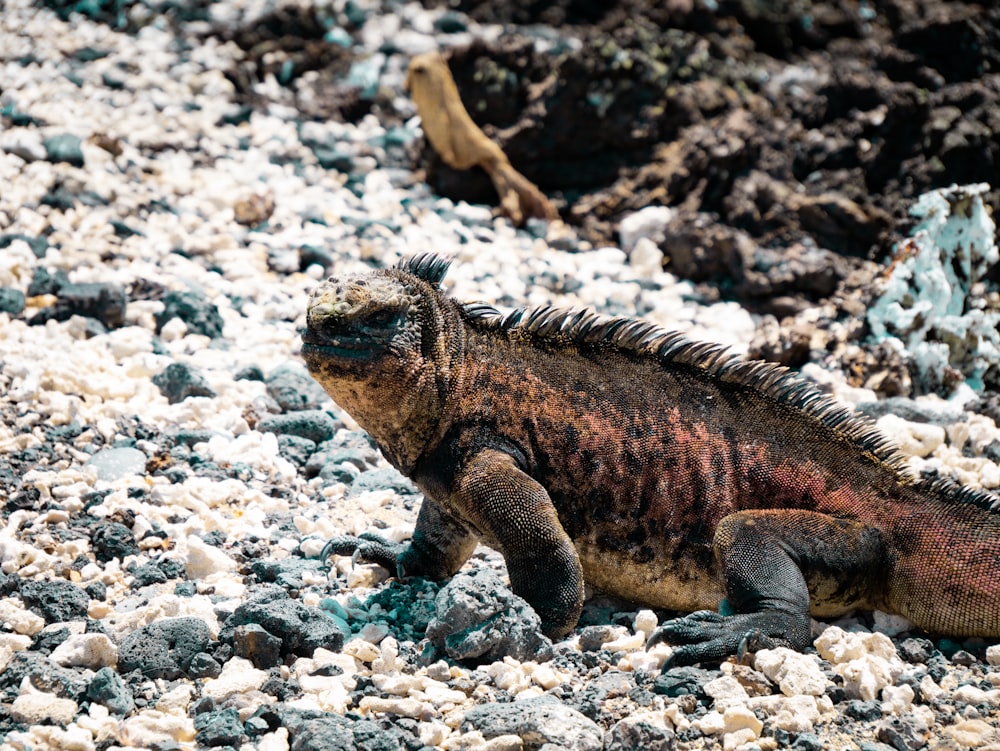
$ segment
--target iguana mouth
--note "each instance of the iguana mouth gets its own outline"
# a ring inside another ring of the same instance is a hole
[[[308,330],[302,334],[303,345],[301,350],[304,357],[315,355],[350,360],[361,360],[370,359],[382,348],[369,338],[356,336],[344,335],[335,337],[329,336],[322,336],[313,331]]]

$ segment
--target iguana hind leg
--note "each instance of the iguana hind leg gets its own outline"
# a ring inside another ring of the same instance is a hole
[[[855,607],[871,607],[883,566],[883,547],[878,531],[857,521],[804,510],[752,510],[732,514],[719,521],[713,543],[726,598],[720,605],[720,612],[702,611],[663,624],[650,638],[650,645],[661,641],[679,645],[665,667],[721,659],[733,654],[780,646],[803,650],[811,641],[810,610],[831,613],[845,612]]]

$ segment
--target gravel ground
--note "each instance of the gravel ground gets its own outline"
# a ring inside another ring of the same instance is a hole
[[[330,572],[313,559],[328,536],[372,530],[402,540],[412,527],[420,497],[306,374],[297,353],[307,294],[328,273],[391,265],[404,255],[433,249],[456,257],[446,284],[456,296],[506,307],[548,303],[635,315],[746,351],[756,320],[735,302],[708,302],[699,289],[664,272],[647,215],[629,224],[625,247],[594,247],[566,225],[514,227],[487,208],[435,196],[412,167],[421,132],[402,87],[406,54],[497,34],[498,29],[400,2],[333,4],[326,37],[339,40],[337,19],[352,12],[363,55],[344,74],[365,81],[377,59],[378,106],[352,123],[307,118],[283,88],[280,64],[253,84],[254,108],[232,79],[247,53],[231,39],[275,6],[229,1],[203,6],[77,5],[88,14],[8,0],[0,20],[0,479],[5,524],[0,530],[0,750],[141,748],[402,749],[824,749],[1000,748],[1000,649],[979,641],[930,640],[891,616],[865,614],[833,625],[817,623],[815,652],[764,651],[747,664],[658,671],[670,648],[642,649],[661,615],[595,596],[571,637],[554,645],[539,634],[535,615],[505,588],[502,558],[483,548],[452,583],[394,582],[379,568],[338,558]],[[973,484],[998,487],[998,432],[991,418],[962,409],[968,391],[954,399],[902,400],[882,420],[921,469],[948,471]],[[844,375],[810,363],[804,370],[846,401],[880,415],[873,391],[848,387]]]

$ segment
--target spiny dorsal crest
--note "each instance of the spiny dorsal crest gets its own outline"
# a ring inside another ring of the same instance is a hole
[[[412,274],[438,289],[452,262],[452,259],[432,252],[426,252],[414,256],[402,259],[397,265],[397,269]]]

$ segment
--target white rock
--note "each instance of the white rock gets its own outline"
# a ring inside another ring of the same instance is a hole
[[[647,640],[658,625],[658,619],[656,615],[652,610],[646,609],[642,609],[637,612],[633,624],[634,631],[637,633],[642,633],[643,637]]]
[[[282,726],[273,732],[265,734],[257,739],[255,743],[255,751],[288,751],[290,750],[288,729]]]
[[[986,652],[986,657],[988,664],[995,667],[1000,666],[1000,643],[988,646]]]
[[[54,662],[65,667],[85,667],[96,671],[103,667],[116,667],[118,658],[118,649],[116,644],[104,634],[98,633],[83,633],[85,634],[72,635],[56,647],[49,658]]]
[[[957,688],[952,692],[951,697],[954,701],[972,705],[987,704],[995,706],[1000,705],[1000,689],[985,690],[973,685],[967,684]]]
[[[724,675],[705,684],[703,688],[706,694],[714,699],[714,706],[717,711],[725,711],[734,705],[738,706],[745,705],[749,697],[744,687],[734,677]]]
[[[72,722],[78,710],[76,701],[51,694],[36,692],[26,692],[16,697],[10,708],[11,717],[19,722],[30,724],[52,723],[65,726]]]
[[[945,429],[941,426],[924,423],[911,422],[892,414],[888,414],[879,418],[876,422],[879,429],[892,438],[904,454],[926,458],[945,442]]]
[[[389,713],[420,720],[428,720],[436,716],[433,706],[429,703],[410,698],[393,697],[387,698],[368,696],[361,699],[359,703],[359,710],[363,713]]]
[[[897,636],[902,633],[913,630],[914,624],[903,616],[876,610],[873,613],[874,626],[873,630],[891,637]]]
[[[625,634],[603,644],[601,648],[612,652],[632,652],[644,649],[645,645],[646,639],[643,633],[640,632],[635,634]]]
[[[778,685],[783,694],[787,696],[806,695],[821,696],[831,682],[823,674],[815,658],[783,647],[770,650],[761,650],[756,653],[754,659],[754,667],[770,680]]]
[[[803,695],[787,697],[782,695],[775,695],[762,697],[752,697],[749,705],[754,708],[762,707],[769,716],[769,724],[792,733],[811,732],[815,723],[820,720],[821,714],[816,697]]]
[[[923,676],[919,685],[921,695],[926,702],[932,702],[938,699],[946,692],[934,681],[932,677],[928,674]]]
[[[723,751],[733,751],[752,741],[756,740],[757,736],[749,727],[723,734]]]
[[[169,691],[166,692],[158,698],[155,708],[160,711],[169,713],[180,714],[186,713],[194,695],[195,691],[194,687],[189,684],[181,683]]]
[[[547,665],[541,665],[531,672],[531,680],[542,688],[546,690],[553,688],[563,682],[564,678],[555,672],[552,668]]]
[[[44,619],[25,608],[19,599],[11,597],[0,600],[0,623],[4,624],[18,634],[32,636],[42,630],[45,626]]]
[[[370,642],[359,638],[353,638],[344,645],[343,652],[363,662],[370,663],[380,656],[380,651],[378,647]]]
[[[17,129],[17,132],[11,134],[0,143],[0,149],[8,153],[13,154],[28,162],[45,160],[47,155],[39,131],[32,129]]]
[[[218,678],[207,680],[203,687],[203,694],[217,700],[221,700],[236,694],[246,693],[253,690],[259,690],[266,680],[268,676],[267,672],[253,667],[250,661],[242,658],[234,657],[227,662]]]
[[[675,211],[667,206],[649,206],[626,216],[621,219],[619,225],[620,242],[622,249],[628,252],[634,248],[640,238],[647,238],[655,244],[662,242],[665,237],[665,229],[673,218]]]
[[[884,715],[889,713],[900,715],[907,711],[911,708],[915,694],[914,689],[910,686],[905,684],[900,686],[887,686],[882,691],[882,710]]]
[[[636,242],[629,255],[629,262],[639,275],[650,279],[663,272],[664,253],[654,241],[645,237],[641,237]]]
[[[746,706],[742,705],[735,705],[727,708],[723,714],[724,722],[723,733],[728,734],[747,729],[751,730],[754,739],[758,737],[763,727],[762,721],[754,714],[753,710]]]
[[[424,746],[440,746],[451,733],[451,729],[446,725],[439,721],[428,721],[419,723],[418,731],[421,742]]]
[[[123,744],[140,748],[147,748],[153,744],[168,741],[176,741],[180,743],[192,743],[196,736],[193,719],[184,715],[163,712],[156,710],[146,710],[122,721],[118,733],[118,740]]]
[[[703,716],[692,721],[691,725],[705,735],[714,735],[722,733],[725,727],[725,721],[722,713],[713,710],[706,713]]]
[[[187,553],[185,559],[185,569],[188,577],[193,580],[207,579],[211,576],[230,572],[236,570],[236,562],[221,550],[204,542],[200,537],[192,536],[187,539]]]
[[[0,633],[0,648],[8,648],[13,652],[26,650],[30,648],[32,641],[31,637],[23,634]]]

